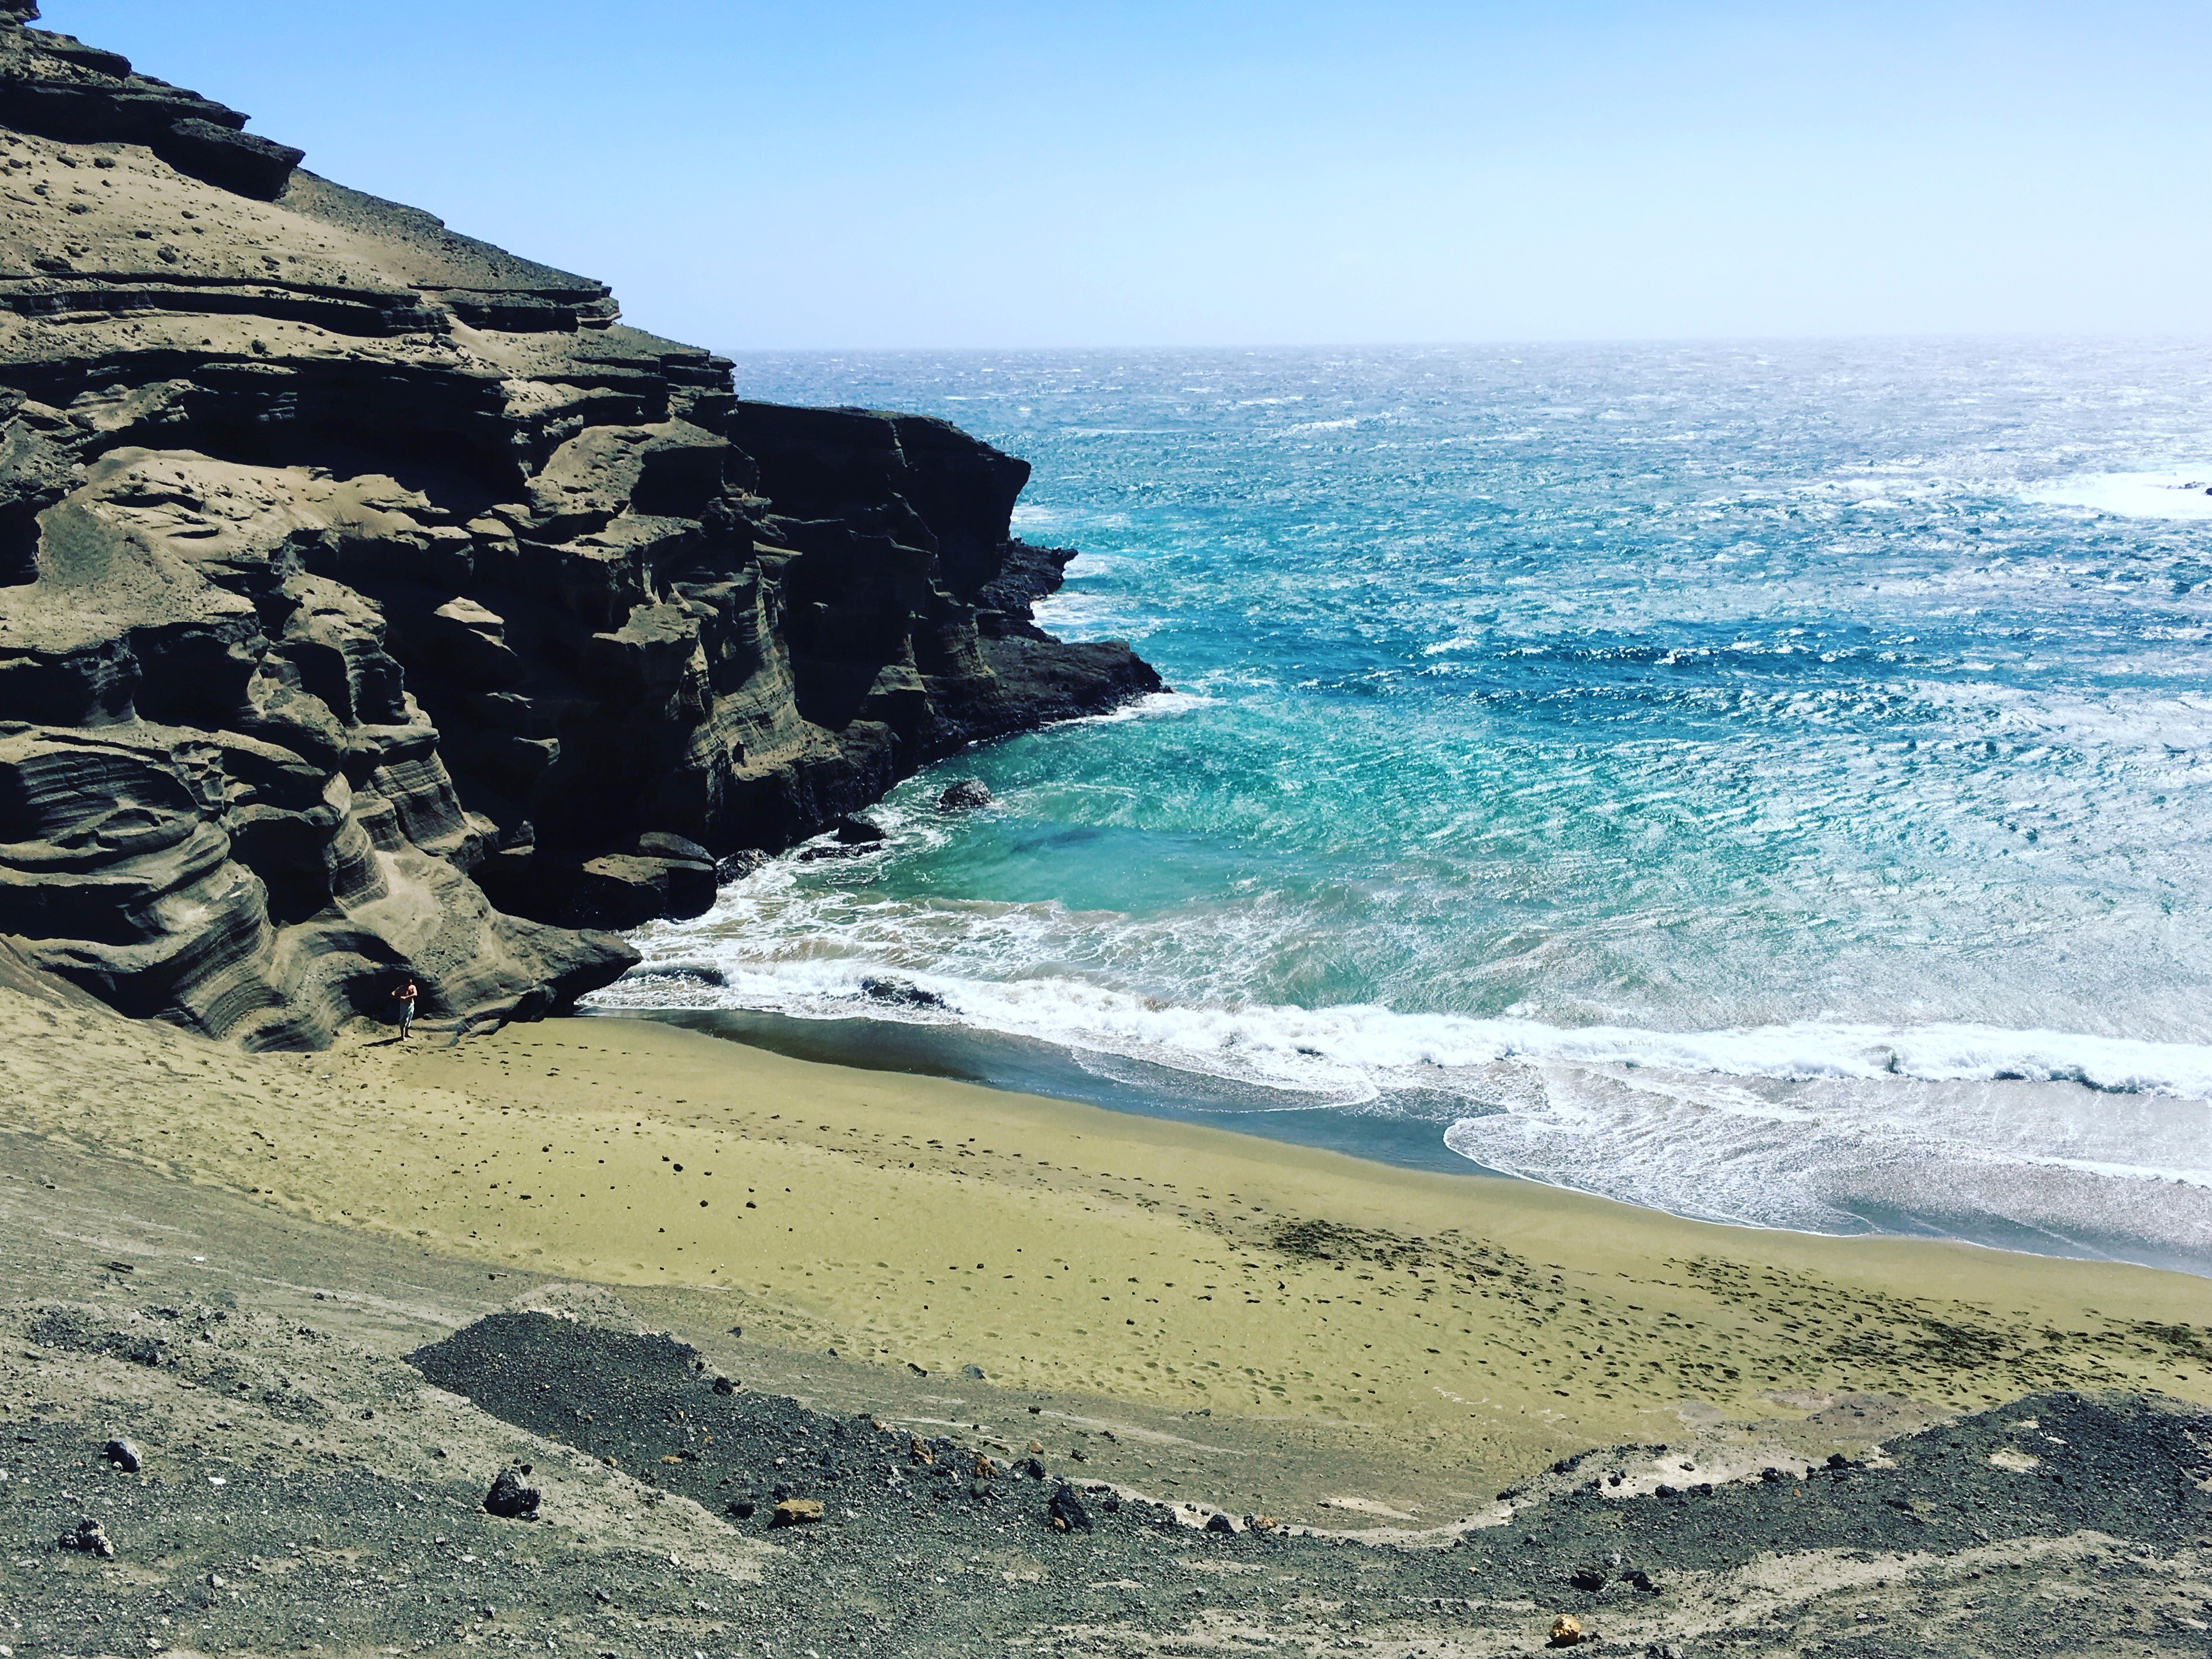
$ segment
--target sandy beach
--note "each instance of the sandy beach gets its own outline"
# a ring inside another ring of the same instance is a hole
[[[2212,1401],[2211,1285],[2186,1275],[1895,1238],[1844,1240],[1698,1224],[1524,1182],[1411,1172],[1240,1136],[935,1079],[812,1065],[645,1020],[586,1018],[303,1055],[251,1056],[104,1013],[8,998],[7,1126],[132,1158],[295,1217],[373,1231],[451,1256],[684,1301],[693,1327],[723,1318],[756,1340],[903,1379],[984,1376],[995,1388],[1105,1399],[1155,1414],[1237,1419],[1287,1445],[1419,1465],[1423,1506],[1474,1503],[1557,1455],[1735,1420],[1838,1432],[1837,1412],[1968,1411],[2039,1389],[2116,1387]]]
[[[581,1019],[301,1055],[246,1055],[9,975],[0,963],[0,1314],[10,1495],[33,1553],[10,1559],[0,1629],[17,1653],[81,1651],[127,1581],[149,1649],[183,1654],[543,1642],[664,1659],[732,1640],[785,1650],[1183,1652],[1236,1643],[1425,1656],[1528,1654],[1569,1613],[1607,1652],[1778,1637],[1862,1653],[2192,1650],[2204,1613],[2204,1282],[2175,1274],[1899,1240],[1841,1241],[1705,1226],[1494,1177],[1416,1173],[1213,1131],[935,1080],[805,1063],[645,1020]],[[543,1492],[538,1526],[487,1512],[487,1483],[502,1468]],[[1094,1532],[1060,1535],[1046,1516],[1065,1492],[1089,1506]],[[780,1528],[769,1511],[788,1492],[817,1504],[818,1526]],[[117,1559],[64,1543],[93,1525]],[[131,1470],[101,1446],[130,1437]]]

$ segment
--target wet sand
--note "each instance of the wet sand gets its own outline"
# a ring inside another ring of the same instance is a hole
[[[1043,1397],[1066,1390],[1166,1417],[1206,1413],[1334,1453],[1447,1468],[1461,1499],[1570,1450],[1669,1437],[1726,1419],[1790,1424],[1862,1395],[1937,1411],[1974,1409],[2042,1388],[2118,1387],[2212,1402],[2212,1282],[2185,1275],[1897,1238],[1841,1240],[1704,1225],[1525,1183],[1405,1170],[1215,1131],[934,1079],[807,1064],[642,1020],[564,1020],[450,1043],[444,1034],[311,1055],[251,1056],[88,1010],[3,998],[5,1126],[128,1157],[287,1213],[385,1232],[447,1255],[650,1291],[705,1291],[750,1338],[911,1380],[969,1376]]]

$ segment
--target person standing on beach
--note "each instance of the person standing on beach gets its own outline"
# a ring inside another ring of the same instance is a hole
[[[392,994],[398,1005],[400,1024],[400,1039],[404,1041],[410,1037],[418,996],[418,988],[413,977],[410,975]]]

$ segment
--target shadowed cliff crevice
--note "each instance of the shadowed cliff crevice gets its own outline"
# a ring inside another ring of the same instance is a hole
[[[134,72],[120,57],[25,26],[36,7],[0,7],[0,930],[27,959],[122,1008],[265,1047],[320,1044],[351,1019],[383,1017],[402,968],[424,983],[426,1015],[554,1008],[620,973],[635,954],[605,931],[711,902],[717,858],[801,840],[939,755],[1158,688],[1125,644],[1054,642],[1029,620],[1068,556],[1013,542],[1008,523],[1029,466],[939,421],[870,411],[788,409],[739,398],[727,360],[624,326],[610,290],[298,169],[300,153],[246,133],[239,113]]]

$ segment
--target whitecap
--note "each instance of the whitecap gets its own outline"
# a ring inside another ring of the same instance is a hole
[[[1109,725],[1176,715],[1217,705],[1218,699],[1195,693],[1170,690],[1146,694],[1101,714],[1082,717],[1067,724]]]
[[[2100,1097],[2034,1080],[1970,1082],[1838,1079],[1765,1086],[1674,1072],[1546,1066],[1489,1112],[1460,1118],[1443,1134],[1449,1149],[1486,1168],[1702,1219],[1818,1232],[1925,1231],[2056,1254],[2120,1257],[2212,1273],[2212,1157],[2208,1157],[2205,1103],[2158,1096]]]
[[[2187,471],[2139,472],[2121,471],[2079,475],[2031,486],[2021,491],[2023,500],[2045,505],[2077,507],[2121,517],[2185,520],[2212,520],[2212,466]]]

